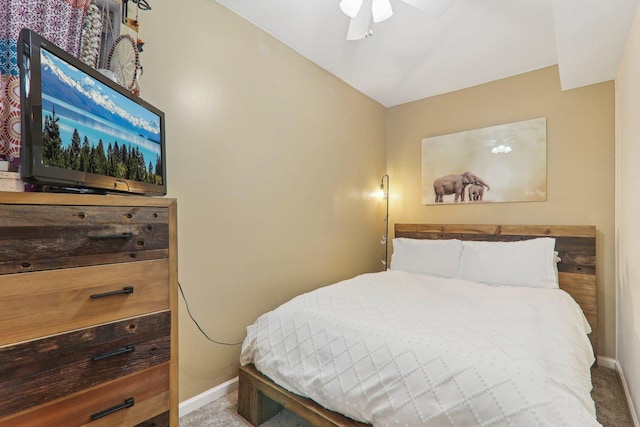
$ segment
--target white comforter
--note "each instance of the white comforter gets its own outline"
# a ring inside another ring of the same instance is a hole
[[[594,360],[587,334],[590,328],[580,308],[568,294],[560,290],[486,285],[454,279],[445,279],[397,271],[363,275],[299,296],[257,319],[248,329],[241,356],[241,364],[254,363],[257,369],[288,390],[310,398],[329,409],[377,426],[597,426],[591,391],[590,367]]]

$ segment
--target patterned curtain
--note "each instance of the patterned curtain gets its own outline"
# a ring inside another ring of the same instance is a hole
[[[20,111],[19,72],[17,60],[17,41],[21,28],[27,28],[32,29],[51,42],[77,57],[81,47],[82,24],[84,15],[91,0],[0,0],[0,159],[9,160],[15,164],[19,164],[20,146]]]

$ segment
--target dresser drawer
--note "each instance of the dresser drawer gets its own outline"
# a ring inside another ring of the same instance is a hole
[[[135,427],[170,427],[170,412],[168,411],[164,413],[154,417],[141,423],[136,425]]]
[[[169,410],[169,391],[170,371],[169,364],[165,363],[129,376],[121,378],[31,409],[8,416],[0,418],[0,427],[51,427],[55,426],[74,427],[84,426],[99,427],[130,426],[136,425]]]
[[[157,207],[85,206],[66,206],[0,205],[0,274],[16,273],[142,260],[167,258],[169,243],[169,214],[167,208]]]
[[[108,265],[0,276],[0,346],[113,321],[169,309],[169,259]]]
[[[166,311],[158,313],[103,325],[0,348],[0,417],[48,402],[83,389],[127,375],[170,360],[171,313]]]

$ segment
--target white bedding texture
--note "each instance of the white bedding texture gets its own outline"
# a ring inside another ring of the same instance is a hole
[[[254,363],[258,370],[291,392],[308,397],[329,409],[376,426],[597,426],[594,403],[590,395],[591,388],[590,367],[595,360],[588,336],[590,329],[582,311],[572,298],[562,290],[508,286],[492,286],[474,282],[390,270],[385,272],[366,274],[299,296],[257,319],[248,329],[241,355],[241,364]]]

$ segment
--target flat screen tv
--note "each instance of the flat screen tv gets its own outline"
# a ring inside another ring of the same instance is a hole
[[[21,83],[21,177],[26,182],[39,185],[45,190],[107,193],[112,192],[157,196],[166,194],[165,117],[161,111],[43,38],[32,30],[25,29],[19,34],[18,55]]]

